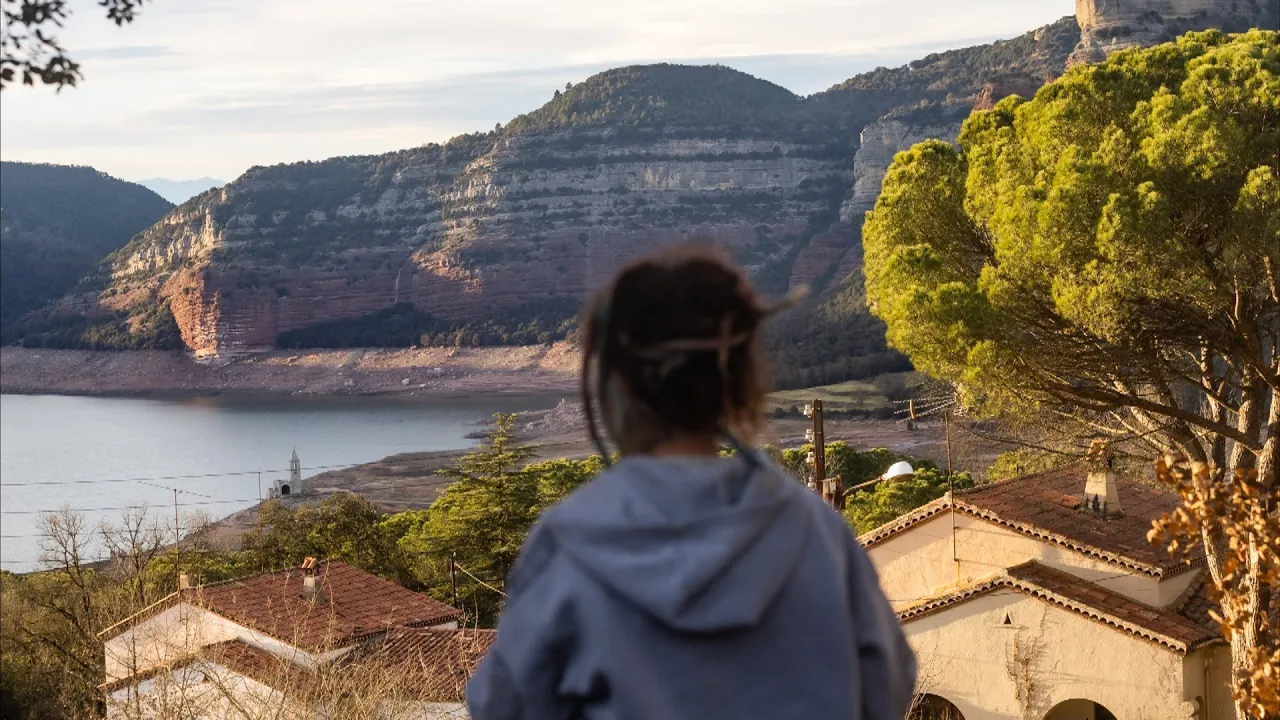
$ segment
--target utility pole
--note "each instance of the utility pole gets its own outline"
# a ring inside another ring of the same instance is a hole
[[[181,542],[178,498],[178,490],[173,488],[174,508],[175,536],[175,543],[174,547],[175,557],[174,567],[175,577],[175,587],[180,585],[180,540]]]
[[[814,490],[825,497],[825,443],[823,409],[823,400],[817,398],[805,408],[806,415],[813,419],[813,427],[805,436],[813,443],[812,460]]]

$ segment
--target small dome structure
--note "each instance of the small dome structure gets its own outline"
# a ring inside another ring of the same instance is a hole
[[[900,461],[891,465],[881,477],[886,480],[913,475],[915,471],[909,463],[904,461]]]

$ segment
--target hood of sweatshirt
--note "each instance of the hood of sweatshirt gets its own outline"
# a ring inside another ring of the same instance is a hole
[[[623,460],[545,516],[542,523],[565,555],[593,578],[665,625],[684,632],[715,632],[746,628],[758,624],[789,581],[811,530],[804,487],[762,456],[754,466],[742,458],[659,458],[639,456]]]

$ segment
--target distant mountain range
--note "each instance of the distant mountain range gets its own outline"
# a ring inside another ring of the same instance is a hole
[[[224,185],[224,181],[208,177],[203,177],[193,180],[174,180],[163,178],[152,178],[139,181],[140,184],[148,188],[176,205],[180,205],[187,200],[210,189]]]
[[[1079,14],[1006,41],[933,54],[898,68],[877,68],[807,98],[728,67],[664,65],[618,67],[556,92],[546,104],[497,128],[399,152],[252,168],[220,191],[191,198],[109,257],[67,297],[23,319],[23,343],[71,347],[184,347],[200,356],[226,356],[276,347],[528,344],[570,335],[582,298],[635,254],[700,235],[726,246],[764,291],[777,296],[803,283],[817,291],[777,325],[773,344],[780,385],[799,386],[834,382],[905,367],[905,359],[887,349],[882,325],[867,313],[862,295],[860,227],[893,154],[929,137],[953,140],[973,107],[988,107],[1010,93],[1030,95],[1073,62],[1087,62],[1129,45],[1164,40],[1172,30],[1280,24],[1280,0],[1196,1],[1190,13],[1176,16],[1159,0],[1124,6],[1081,0]]]

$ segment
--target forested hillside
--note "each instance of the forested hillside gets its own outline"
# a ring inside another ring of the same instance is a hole
[[[173,208],[172,204],[140,185],[119,180],[89,167],[4,162],[0,164],[0,334],[8,334],[10,324],[20,316],[67,292],[107,255],[125,245],[132,236],[155,223]]]

